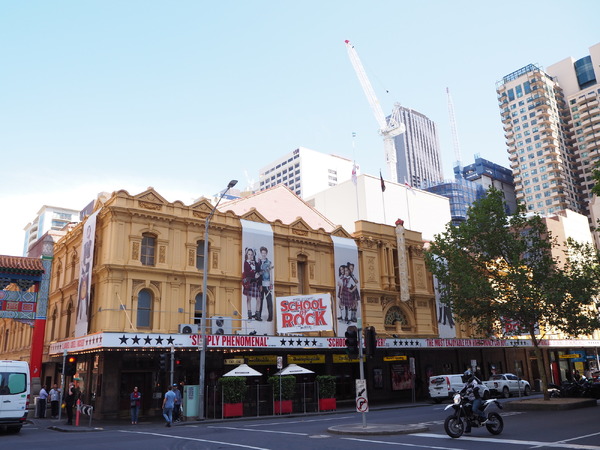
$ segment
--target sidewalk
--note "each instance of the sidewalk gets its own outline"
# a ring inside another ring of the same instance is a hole
[[[51,430],[63,432],[92,432],[118,428],[128,428],[165,427],[165,422],[161,416],[141,418],[138,425],[132,425],[129,419],[109,420],[93,420],[89,427],[89,416],[81,415],[80,420],[80,426],[66,425],[66,417],[60,420],[48,418],[43,419],[35,418],[29,418],[26,423],[39,427],[47,428]],[[353,406],[345,406],[333,411],[313,412],[278,415],[248,416],[223,419],[219,418],[202,420],[190,419],[173,424],[173,428],[188,425],[209,424],[253,420],[261,420],[277,418],[291,418],[343,414],[357,414],[356,421],[361,422],[360,415]],[[362,424],[357,423],[343,426],[330,431],[334,433],[346,434],[356,427],[362,429],[364,434],[396,434],[417,431],[406,431],[410,426],[392,426],[394,433],[390,433],[390,426],[381,426],[370,423],[366,430],[362,428]],[[425,406],[432,406],[431,402],[422,401],[414,403],[397,403],[373,406],[370,411],[390,410],[404,408],[411,408]]]

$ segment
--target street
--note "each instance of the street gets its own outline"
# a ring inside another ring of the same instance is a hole
[[[369,448],[478,449],[483,445],[488,449],[511,449],[518,450],[527,448],[600,449],[600,427],[598,423],[599,411],[597,407],[577,409],[568,411],[533,411],[521,412],[501,410],[505,425],[503,433],[497,436],[490,435],[485,428],[473,429],[472,433],[457,439],[451,439],[444,432],[443,423],[450,410],[444,411],[445,404],[377,410],[367,413],[367,424],[426,424],[430,430],[423,433],[381,436],[363,435],[338,435],[327,432],[330,426],[353,423],[362,424],[362,414],[352,413],[219,421],[209,423],[177,424],[169,429],[159,422],[141,422],[138,426],[125,425],[106,425],[101,431],[89,432],[57,432],[46,427],[58,424],[48,420],[26,425],[19,435],[0,433],[0,445],[4,448],[44,449],[61,447],[79,449],[198,449],[275,449],[296,450],[309,448],[314,449],[341,449],[345,450]]]

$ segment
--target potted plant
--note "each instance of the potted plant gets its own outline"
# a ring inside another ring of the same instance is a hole
[[[319,403],[319,411],[332,411],[336,410],[336,400],[335,396],[336,392],[336,377],[331,375],[320,375],[316,377],[317,385],[318,383]]]
[[[243,403],[247,390],[246,380],[245,377],[224,377],[217,380],[222,390],[223,396],[223,417],[238,417],[243,416]]]
[[[295,376],[291,375],[285,376],[275,376],[269,377],[268,382],[273,387],[274,409],[274,414],[288,413],[292,413],[292,403],[295,393],[295,387],[296,381]],[[280,383],[281,385],[281,392],[280,389]]]

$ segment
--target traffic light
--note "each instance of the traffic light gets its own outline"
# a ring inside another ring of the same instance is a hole
[[[365,344],[366,354],[371,357],[374,356],[376,350],[377,344],[377,339],[375,327],[370,326],[365,328],[364,336],[365,338]]]
[[[65,375],[68,376],[73,376],[76,374],[77,370],[77,357],[75,356],[70,356],[66,358],[66,362],[64,370]]]
[[[358,330],[356,326],[349,326],[345,333],[346,340],[345,341],[347,347],[346,351],[350,359],[354,359],[359,356],[358,339]]]
[[[169,354],[165,353],[161,353],[159,356],[159,366],[161,371],[167,371],[168,369],[168,358]]]

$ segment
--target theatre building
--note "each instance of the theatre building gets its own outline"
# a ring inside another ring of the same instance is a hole
[[[428,375],[460,372],[475,359],[486,376],[492,370],[512,372],[517,366],[524,377],[535,378],[528,342],[521,340],[470,339],[455,326],[450,336],[446,329],[454,323],[436,303],[432,277],[425,267],[421,234],[405,228],[400,217],[395,227],[360,220],[353,235],[329,221],[282,185],[247,198],[224,203],[217,209],[205,198],[191,205],[168,201],[151,188],[135,196],[121,190],[97,200],[91,214],[54,243],[48,291],[41,379],[44,383],[60,382],[60,365],[67,357],[76,356],[74,379],[80,386],[83,403],[94,405],[96,418],[124,418],[129,412],[129,394],[136,385],[144,397],[141,415],[156,415],[168,382],[189,385],[199,385],[201,317],[207,315],[206,416],[219,416],[218,379],[242,361],[263,374],[247,381],[254,386],[266,386],[268,377],[277,372],[278,359],[286,366],[295,363],[314,372],[297,378],[308,387],[316,375],[335,375],[337,380],[336,395],[339,402],[353,402],[360,364],[346,355],[345,333],[350,326],[376,327],[377,352],[364,363],[369,399],[372,403],[425,397]],[[202,311],[202,286],[206,282],[206,311]],[[17,326],[0,321],[0,337],[7,328]],[[203,249],[208,234],[208,253]],[[208,232],[204,228],[211,213]],[[208,269],[204,274],[205,257]]]

